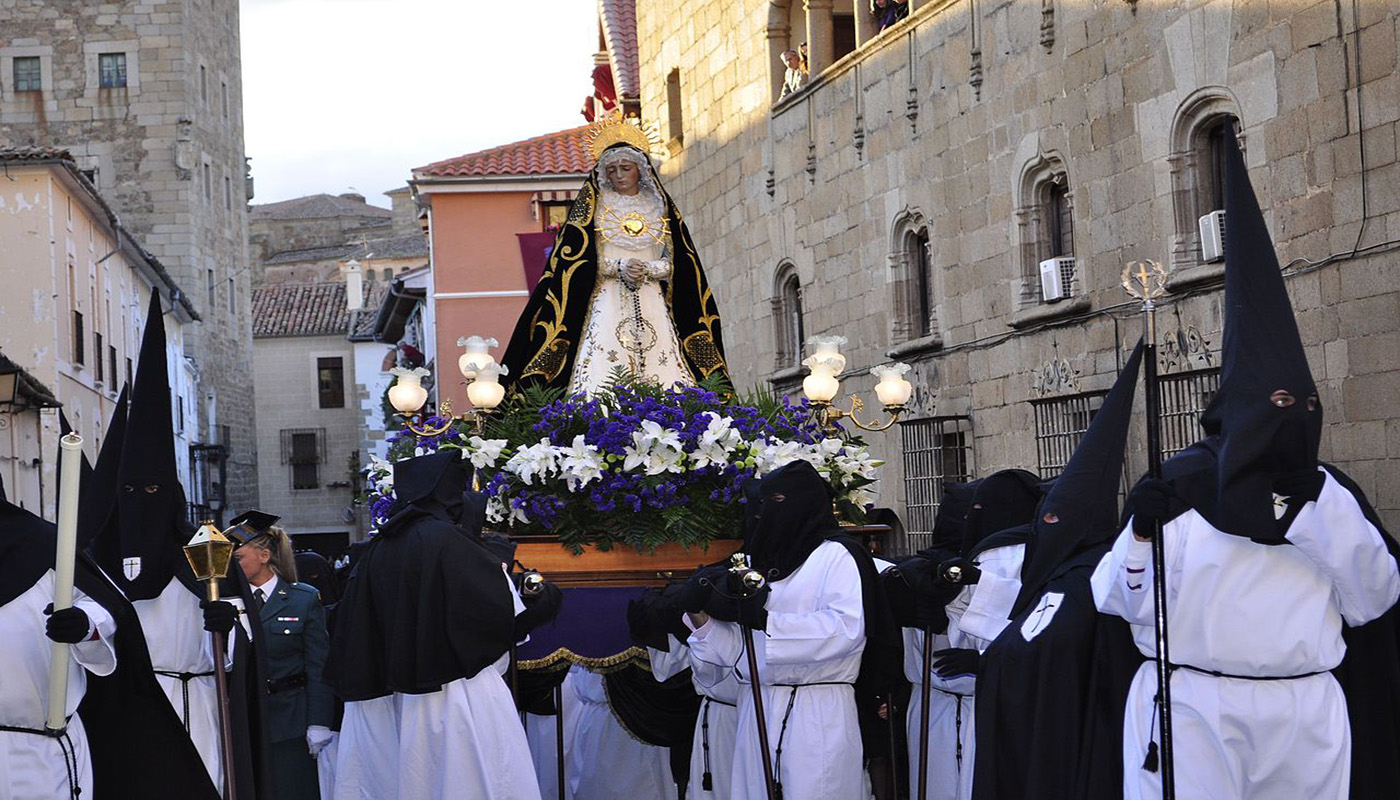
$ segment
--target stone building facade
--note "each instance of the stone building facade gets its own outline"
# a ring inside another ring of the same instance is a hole
[[[1400,168],[1396,148],[1400,103],[1396,5],[1375,1],[1263,4],[1246,0],[1194,0],[1182,3],[949,0],[914,0],[909,18],[876,35],[861,0],[671,0],[637,7],[643,116],[659,124],[672,153],[660,170],[688,222],[717,294],[731,365],[739,385],[798,390],[802,339],[821,332],[848,336],[846,389],[870,396],[867,369],[893,359],[912,363],[916,392],[906,424],[868,439],[888,463],[882,494],[914,535],[930,529],[941,480],[1018,466],[1056,474],[1142,329],[1119,281],[1126,262],[1152,258],[1173,270],[1158,337],[1169,449],[1197,438],[1196,414],[1213,392],[1219,365],[1223,265],[1212,251],[1212,212],[1223,207],[1214,155],[1220,137],[1237,130],[1279,252],[1328,421],[1321,454],[1354,476],[1393,528],[1400,520],[1400,312],[1396,246],[1400,238]],[[777,104],[782,50],[809,42],[812,74],[807,88]],[[856,49],[840,57],[832,39],[843,14],[854,14]],[[1141,420],[1128,449],[1132,477],[1146,468]]]
[[[70,151],[115,210],[123,226],[139,237],[186,291],[202,321],[189,329],[185,344],[198,375],[198,408],[194,410],[201,451],[226,453],[226,479],[216,490],[229,507],[246,508],[257,502],[246,210],[249,192],[244,151],[238,3],[234,0],[122,0],[103,4],[73,0],[17,0],[0,9],[0,144],[53,146]]]

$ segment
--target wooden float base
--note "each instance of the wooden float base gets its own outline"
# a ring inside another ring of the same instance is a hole
[[[707,548],[698,546],[689,548],[673,543],[663,544],[650,553],[640,553],[630,546],[618,545],[605,552],[589,546],[582,554],[576,555],[549,536],[520,535],[511,537],[517,544],[516,559],[527,568],[539,571],[546,579],[562,587],[662,586],[673,580],[684,579],[700,566],[721,560],[739,549],[741,541],[734,538],[710,541]]]

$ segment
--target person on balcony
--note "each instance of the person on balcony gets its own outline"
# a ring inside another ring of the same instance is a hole
[[[796,50],[788,49],[781,54],[781,59],[785,67],[784,79],[779,98],[780,101],[802,90],[807,84],[809,77],[802,64],[801,58]]]

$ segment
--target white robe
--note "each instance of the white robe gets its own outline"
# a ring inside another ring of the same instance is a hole
[[[1350,734],[1344,694],[1329,671],[1343,660],[1342,622],[1357,626],[1384,614],[1400,596],[1400,574],[1377,529],[1366,520],[1354,497],[1329,475],[1317,501],[1303,506],[1286,535],[1289,545],[1269,546],[1218,531],[1193,509],[1164,525],[1170,653],[1174,663],[1239,677],[1219,677],[1184,668],[1175,670],[1171,683],[1177,795],[1184,800],[1252,800],[1256,798],[1346,798],[1350,779]],[[1135,541],[1130,522],[1093,573],[1092,584],[1098,609],[1128,620],[1139,650],[1150,659],[1155,653],[1153,577],[1149,543]],[[1160,797],[1160,774],[1141,769],[1148,743],[1157,737],[1152,705],[1156,689],[1155,668],[1150,660],[1141,666],[1129,695],[1124,726],[1125,797],[1131,800]],[[1285,680],[1250,680],[1249,678],[1304,676]]]
[[[929,729],[928,800],[967,800],[971,797],[975,757],[975,677],[967,675],[944,679],[931,671]],[[961,648],[984,651],[1009,623],[1010,610],[1020,590],[1020,576],[1025,554],[1024,543],[984,550],[975,560],[982,573],[978,583],[965,588],[946,608],[950,626],[946,634],[936,636],[932,649]],[[910,792],[917,792],[922,706],[922,630],[908,628],[904,630],[905,654],[905,675],[914,684],[906,723],[910,755]]]
[[[771,584],[766,631],[756,631],[753,638],[776,779],[782,782],[785,796],[794,800],[851,800],[870,796],[864,768],[853,684],[858,676],[865,640],[861,582],[857,565],[842,543],[824,541],[793,574]],[[736,745],[730,797],[734,800],[757,800],[766,794],[742,630],[737,624],[711,619],[688,638],[695,660],[711,671],[736,670],[740,686]],[[776,758],[781,743],[782,759]]]
[[[480,797],[495,800],[541,800],[528,743],[508,687],[502,677],[509,665],[508,653],[473,676],[450,681],[435,692],[423,694],[398,693],[365,701],[347,702],[337,745],[333,800],[455,800]],[[507,577],[517,616],[525,608]]]
[[[133,602],[144,631],[153,667],[157,672],[157,681],[188,730],[191,740],[199,751],[214,786],[223,787],[222,756],[216,683],[212,673],[214,662],[211,635],[205,630],[201,601],[176,579],[172,578],[160,595],[155,598]],[[175,673],[210,674],[187,680],[189,716],[185,712],[185,690],[179,678],[158,674],[162,671]],[[226,668],[232,665],[234,641],[232,635],[226,647]],[[231,600],[236,606],[241,607],[241,601]]]
[[[566,724],[570,730],[566,774],[571,798],[578,800],[638,800],[642,799],[670,800],[677,797],[677,789],[671,773],[668,749],[646,744],[632,737],[616,719],[608,703],[603,677],[575,664],[564,682],[565,696],[573,695],[573,708],[566,708]],[[569,722],[570,710],[575,721]]]
[[[740,688],[734,669],[717,670],[695,659],[690,648],[670,635],[670,652],[649,649],[653,674],[662,682],[687,668],[692,668],[692,683],[702,700],[692,743],[687,798],[694,800],[728,800],[731,796],[733,762],[738,721],[737,703]],[[711,791],[703,790],[707,761],[711,780]]]
[[[76,711],[85,693],[87,672],[104,677],[116,669],[116,654],[111,642],[116,624],[107,611],[75,589],[75,605],[87,614],[100,638],[71,646],[66,713],[70,717],[66,741],[38,734],[0,731],[0,800],[45,800],[70,797],[70,786],[63,748],[71,742],[71,753],[77,765],[77,782],[84,800],[93,798],[90,756],[84,729]],[[0,609],[0,699],[0,725],[41,731],[46,724],[52,643],[45,634],[46,620],[42,610],[53,600],[55,575],[50,569],[30,588]]]

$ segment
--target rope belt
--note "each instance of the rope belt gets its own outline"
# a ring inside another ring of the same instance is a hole
[[[210,677],[215,674],[212,670],[198,673],[182,672],[159,670],[154,670],[155,674],[180,680],[183,704],[183,714],[182,719],[188,734],[190,730],[190,705],[189,684],[193,679],[203,677]]]
[[[46,728],[29,728],[20,726],[0,725],[0,732],[17,733],[41,736],[57,740],[63,757],[69,789],[69,797],[73,800],[77,800],[81,793],[81,788],[78,781],[79,767],[76,751],[68,732],[68,725],[66,720],[64,727],[57,730],[53,730]]]
[[[792,689],[783,716],[774,759],[774,773],[776,777],[775,793],[778,800],[783,800],[783,791],[781,779],[781,761],[783,750],[783,745],[798,689],[813,686],[854,686],[852,682],[838,681],[805,683],[799,684],[774,683],[769,685]]]
[[[1302,679],[1330,673],[1328,669],[1294,675],[1282,676],[1249,676],[1226,673],[1218,671],[1205,669],[1185,664],[1176,663],[1169,665],[1169,669],[1173,671],[1183,669],[1193,672],[1218,678],[1225,678],[1252,681],[1285,681]]]
[[[955,756],[957,768],[961,771],[963,752],[963,744],[961,738],[961,731],[963,720],[963,702],[971,697],[971,694],[958,693],[940,688],[936,686],[930,686],[933,690],[956,699],[955,716]]]

